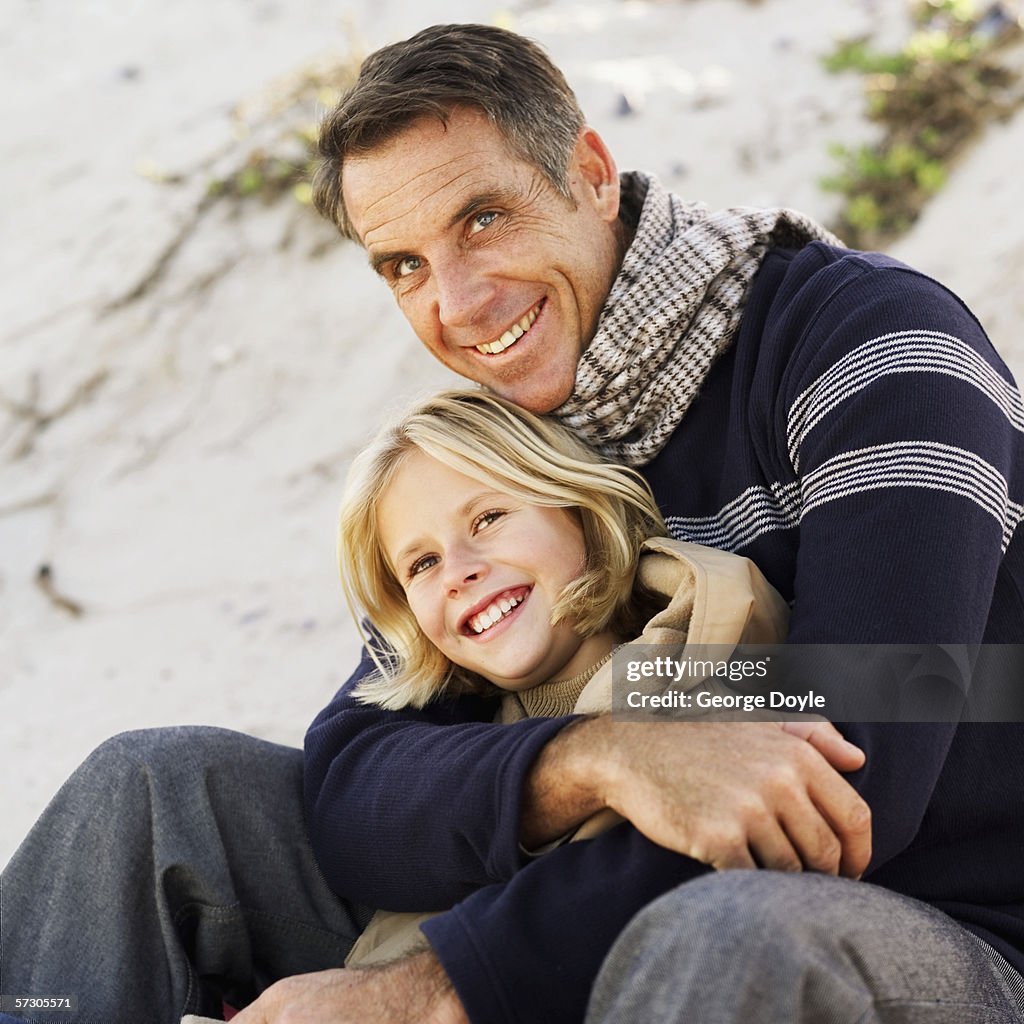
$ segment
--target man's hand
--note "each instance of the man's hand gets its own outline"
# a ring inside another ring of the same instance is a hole
[[[524,793],[523,842],[531,847],[569,829],[605,805],[615,810],[653,841],[719,869],[761,867],[783,870],[811,870],[859,878],[871,858],[871,818],[868,806],[838,771],[853,771],[864,763],[864,753],[844,739],[831,724],[820,720],[777,722],[617,723],[606,715],[569,726],[541,753]]]
[[[382,967],[351,970],[337,969],[290,977],[277,982],[234,1018],[235,1024],[469,1024],[463,1008],[435,955],[429,951]]]

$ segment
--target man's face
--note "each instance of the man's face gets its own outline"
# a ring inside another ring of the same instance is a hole
[[[475,108],[455,108],[446,127],[434,118],[424,118],[378,149],[345,161],[342,187],[346,209],[375,269],[391,287],[399,306],[423,344],[447,367],[534,412],[547,412],[563,403],[572,391],[578,359],[595,334],[600,312],[621,260],[623,246],[618,219],[618,179],[613,161],[597,134],[585,129],[575,147],[568,172],[572,203],[556,191],[536,168],[511,154],[500,132]]]

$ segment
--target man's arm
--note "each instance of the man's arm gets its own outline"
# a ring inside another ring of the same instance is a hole
[[[831,301],[808,323],[807,310],[794,303],[794,317],[777,328],[796,337],[785,387],[776,391],[768,416],[787,425],[778,457],[797,471],[800,483],[799,544],[790,637],[791,643],[968,644],[1019,641],[1019,607],[997,583],[1021,515],[1024,407],[1012,379],[972,314],[946,288],[906,268],[854,256],[845,261],[860,265],[859,275],[831,281]],[[851,780],[871,806],[874,822],[874,867],[887,863],[915,839],[956,742],[956,722],[897,726],[855,722],[842,725],[844,734],[867,753],[866,765]],[[1005,634],[1006,609],[1013,605],[1016,636]]]
[[[628,921],[644,906],[681,883],[692,881],[711,869],[652,843],[626,822],[590,840],[566,844],[531,863],[506,884],[482,889],[449,912],[426,921],[422,927],[452,982],[472,1024],[515,1024],[522,1021],[562,1024],[583,1019],[591,986],[605,956]]]
[[[469,699],[430,706],[422,712],[391,712],[361,705],[349,695],[357,674],[313,724],[307,734],[305,796],[310,837],[322,871],[335,892],[364,904],[392,910],[445,910],[479,888],[512,878],[530,860],[522,851],[563,833],[605,805],[640,823],[646,833],[676,850],[722,866],[751,865],[752,857],[764,865],[786,867],[805,865],[857,875],[867,861],[871,833],[867,810],[829,764],[846,771],[860,766],[860,755],[833,735],[800,742],[773,724],[752,725],[739,746],[731,727],[632,725],[610,729],[610,719],[530,719],[510,725],[492,723],[493,706]]]
[[[608,715],[570,723],[542,749],[525,780],[522,805],[521,837],[529,849],[559,836],[604,807],[612,807],[655,843],[717,868],[765,867],[782,870],[809,869],[858,877],[870,859],[870,813],[868,807],[837,771],[851,772],[863,766],[864,755],[827,722],[759,723],[617,723]]]
[[[388,711],[359,703],[350,692],[372,664],[366,655],[358,670],[311,725],[305,741],[304,798],[310,840],[323,875],[337,894],[380,909],[414,911],[447,909],[478,888],[510,878],[526,861],[518,841],[521,780],[539,751],[570,719],[530,719],[510,725],[493,723],[494,703],[472,698],[433,703],[422,711]]]
[[[234,1018],[237,1024],[469,1024],[459,999],[434,953],[428,950],[412,958],[382,967],[360,970],[337,969],[290,977],[276,983]]]

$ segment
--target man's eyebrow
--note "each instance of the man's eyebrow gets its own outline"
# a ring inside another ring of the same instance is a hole
[[[496,206],[508,206],[522,195],[517,189],[504,188],[479,193],[472,196],[453,213],[446,224],[446,228],[450,229],[466,218],[479,211]],[[389,250],[370,254],[369,261],[371,269],[378,274],[382,274],[383,267],[392,262],[413,254],[405,250]]]
[[[380,275],[385,265],[409,254],[402,251],[394,250],[396,251],[383,251],[369,255],[369,263],[372,270],[376,273]]]
[[[484,209],[495,206],[507,205],[520,195],[517,189],[504,188],[476,194],[472,196],[449,218],[448,227],[454,226],[472,214]]]

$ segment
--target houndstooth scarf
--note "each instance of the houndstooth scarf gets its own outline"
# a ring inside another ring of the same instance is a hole
[[[703,203],[688,202],[666,191],[654,178],[635,171],[622,175],[624,208],[641,208],[635,237],[606,301],[594,339],[580,360],[572,396],[552,414],[607,457],[635,466],[649,462],[660,451],[689,408],[715,360],[728,348],[737,333],[748,288],[770,246],[798,248],[818,239],[839,246],[839,239],[804,215],[788,209],[730,208],[711,213]]]

